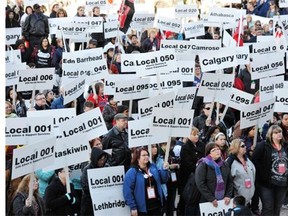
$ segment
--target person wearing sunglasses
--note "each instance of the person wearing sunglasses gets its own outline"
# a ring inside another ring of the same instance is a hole
[[[229,152],[230,154],[226,161],[229,166],[230,166],[232,178],[233,178],[234,191],[234,195],[240,195],[246,198],[246,205],[250,202],[254,194],[255,190],[255,180],[256,170],[254,165],[249,159],[246,154],[246,146],[244,142],[240,139],[234,139],[231,143],[231,144],[229,148]]]

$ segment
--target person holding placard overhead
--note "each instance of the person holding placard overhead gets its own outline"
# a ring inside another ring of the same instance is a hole
[[[147,149],[143,147],[137,147],[133,155],[132,166],[127,172],[125,176],[123,188],[123,194],[126,202],[130,208],[132,216],[150,215],[157,216],[162,216],[161,209],[164,203],[164,196],[163,192],[161,188],[161,184],[166,183],[169,177],[168,169],[169,165],[167,162],[164,162],[163,167],[164,168],[158,169],[155,164],[149,162],[149,153]]]
[[[256,168],[256,185],[259,189],[260,198],[262,203],[262,215],[268,215],[279,216],[281,207],[283,202],[286,195],[287,185],[287,180],[288,174],[287,170],[288,158],[287,160],[288,152],[288,145],[284,141],[281,127],[277,125],[272,125],[268,130],[266,137],[266,141],[257,144],[252,156],[252,160]]]

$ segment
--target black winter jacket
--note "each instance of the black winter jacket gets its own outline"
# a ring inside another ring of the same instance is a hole
[[[28,40],[31,35],[40,37],[44,36],[48,36],[49,32],[48,21],[48,17],[45,15],[41,13],[42,14],[37,14],[33,13],[26,18],[23,28],[23,36]]]

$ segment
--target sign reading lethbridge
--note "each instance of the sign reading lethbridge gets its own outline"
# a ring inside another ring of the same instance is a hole
[[[154,24],[156,28],[160,28],[161,30],[174,32],[176,33],[180,33],[182,25],[181,20],[175,19],[164,17],[156,16]]]
[[[237,64],[236,54],[235,49],[227,48],[223,48],[218,51],[212,52],[204,52],[199,54],[200,63],[202,72],[212,71],[236,66]]]
[[[227,101],[231,100],[230,99],[230,92],[233,86],[234,79],[234,75],[232,74],[221,74],[207,73],[203,73],[197,96],[209,97],[212,99],[211,97],[215,96],[216,100]]]
[[[159,51],[151,52],[147,53],[127,54],[122,54],[121,57],[121,63],[122,71],[126,71],[127,72],[132,71],[136,71],[138,76],[142,76],[154,74],[157,74],[158,70],[160,72],[164,70],[177,70],[177,63],[175,53],[173,50],[161,50]]]
[[[258,123],[259,126],[261,126],[266,122],[264,121],[270,120],[273,116],[275,100],[275,98],[266,101],[248,105],[242,108],[241,112],[240,121],[240,129],[246,128],[249,127],[254,126]]]
[[[20,91],[39,90],[52,89],[54,82],[54,77],[55,69],[53,68],[37,68],[33,69],[21,70],[20,69],[18,78],[17,90]]]
[[[264,78],[270,76],[274,76],[279,74],[283,74],[285,72],[284,63],[284,57],[282,53],[275,53],[272,55],[268,54],[264,55],[253,55],[253,62],[251,62],[251,76],[252,80],[254,80]],[[264,62],[263,59],[267,59]]]
[[[64,105],[74,100],[80,96],[84,91],[85,83],[85,77],[80,77],[76,79],[69,83],[63,87],[64,91],[63,97],[64,99]]]
[[[200,208],[201,216],[210,216],[214,215],[223,216],[228,212],[229,208],[233,208],[233,203],[232,199],[228,205],[225,205],[224,200],[220,200],[216,202],[218,202],[218,206],[216,207],[213,206],[211,202],[201,203],[199,204]]]
[[[184,24],[184,28],[185,38],[189,38],[194,37],[205,35],[204,26],[203,22],[189,22]]]
[[[175,97],[174,104],[175,102],[174,108],[189,109],[191,109],[195,98],[196,96],[196,87],[188,87],[186,88],[182,88],[178,89],[177,93]]]
[[[17,28],[7,28],[5,29],[6,35],[6,39],[5,43],[6,45],[10,45],[15,44],[16,41],[20,38],[21,34],[21,27]]]
[[[283,88],[285,89],[275,89],[274,93],[275,97],[275,107],[274,111],[277,112],[287,112],[288,108],[288,93],[287,95],[288,88]]]
[[[281,89],[285,88],[284,85],[284,75],[280,75],[282,76],[265,77],[267,78],[260,79],[260,101],[263,101],[268,100],[274,97],[274,90],[277,89]]]
[[[128,140],[129,148],[158,143],[165,142],[168,140],[167,136],[162,136],[162,134],[154,135],[151,134],[151,119],[149,118],[145,118],[143,119],[131,121],[128,122]]]
[[[198,12],[197,5],[176,5],[175,10],[175,16],[178,17],[196,17],[198,16]]]
[[[151,115],[152,115],[153,107],[168,108],[173,108],[175,95],[174,91],[172,91],[165,94],[162,94],[154,97],[150,97],[150,98],[138,101],[138,113],[139,113],[141,118],[148,117]]]
[[[54,162],[54,153],[56,140],[55,137],[52,137],[48,139],[45,139],[36,143],[23,147],[14,149],[13,152],[12,175],[12,179],[25,175],[25,174],[33,172],[38,169],[45,167]]]
[[[111,215],[130,215],[130,208],[126,204],[123,194],[124,171],[124,166],[118,166],[114,167],[110,167],[98,169],[87,169],[89,188],[93,204],[94,215],[104,216]]]
[[[10,145],[28,144],[49,138],[53,135],[53,125],[53,121],[52,117],[40,117],[42,118],[33,117],[27,118],[29,117],[24,117],[20,118],[6,118],[5,132],[6,144]]]
[[[131,80],[121,81],[117,81],[115,82],[115,86],[114,99],[117,100],[129,100],[134,99],[145,98],[149,96],[149,90],[150,82],[150,78],[143,78],[141,79]]]
[[[80,134],[86,139],[81,139],[85,141],[85,140],[89,141],[89,140],[107,133],[107,128],[100,110],[98,106],[97,108],[91,110],[75,117],[59,124],[59,127],[61,131],[64,138],[68,137],[72,137],[78,134]]]
[[[16,63],[18,64],[7,63],[5,69],[5,76],[6,80],[5,85],[8,86],[15,85],[18,81],[18,75],[20,70],[25,70],[26,68],[26,64],[24,63]]]
[[[159,108],[155,107],[153,108],[152,117],[151,134],[156,135],[163,134],[161,135],[166,136],[187,137],[190,133],[191,131],[193,118],[194,114],[194,110],[189,110],[165,108]]]
[[[9,63],[20,64],[22,63],[21,58],[21,54],[19,49],[15,50],[13,50],[7,51],[5,53],[5,63]]]

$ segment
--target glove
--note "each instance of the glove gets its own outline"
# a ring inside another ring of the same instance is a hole
[[[73,195],[72,193],[67,193],[65,194],[68,200],[72,205],[76,203],[76,199]]]

